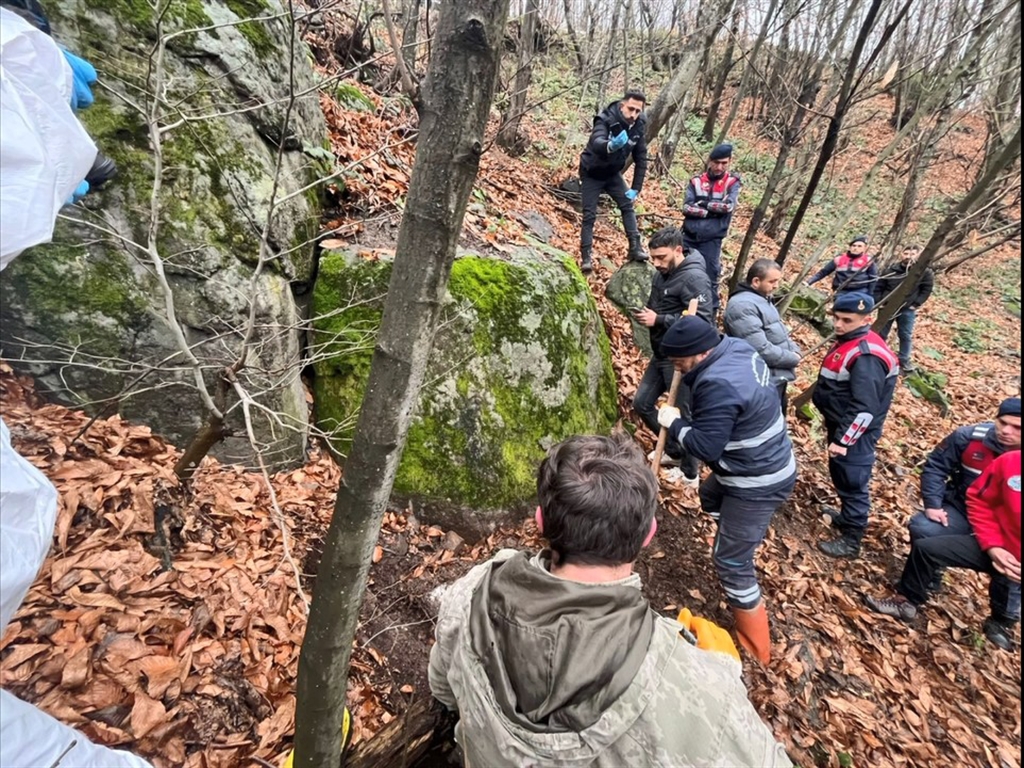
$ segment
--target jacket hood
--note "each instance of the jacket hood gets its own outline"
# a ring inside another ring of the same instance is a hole
[[[474,592],[469,615],[471,646],[485,671],[498,706],[507,718],[531,733],[579,732],[596,723],[630,686],[646,656],[654,629],[655,617],[641,593],[639,576],[602,584],[586,584],[562,579],[549,573],[550,554],[545,551],[531,560],[524,552],[494,566]],[[608,743],[622,735],[615,732]]]
[[[688,249],[684,258],[678,269],[683,270],[698,269],[702,271],[706,271],[706,261],[701,253],[692,249]]]
[[[621,100],[617,100],[612,102],[599,114],[599,118],[608,123],[620,122],[628,127],[628,122],[622,114],[619,106]],[[638,117],[631,128],[639,124],[644,124],[646,121],[645,113],[642,112]]]
[[[759,296],[762,296],[748,284],[744,282],[739,282],[736,287],[735,290],[730,293],[730,298],[743,293],[753,293]]]

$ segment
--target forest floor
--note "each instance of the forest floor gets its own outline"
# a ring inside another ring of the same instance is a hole
[[[206,460],[187,499],[174,497],[172,467],[179,453],[145,429],[114,418],[98,421],[78,437],[87,417],[38,400],[31,382],[1,368],[2,411],[18,450],[46,473],[60,491],[56,543],[23,606],[0,641],[0,684],[103,743],[129,748],[163,768],[280,764],[294,729],[296,670],[308,594],[341,472],[329,458],[315,452],[305,466],[272,478],[285,519],[274,517],[261,476]],[[996,651],[979,632],[987,610],[986,579],[969,572],[952,571],[942,596],[909,626],[867,612],[861,598],[886,591],[897,576],[908,547],[906,521],[918,506],[916,467],[953,427],[991,418],[1000,399],[1020,392],[1020,319],[1007,307],[1020,296],[1020,252],[1001,248],[940,277],[936,294],[919,315],[917,365],[948,377],[946,414],[901,383],[888,419],[875,473],[873,516],[862,558],[852,562],[828,560],[814,546],[828,531],[819,519],[819,507],[832,499],[820,426],[791,417],[790,426],[800,462],[800,481],[756,557],[772,621],[774,659],[767,670],[746,662],[744,676],[756,707],[795,760],[806,766],[940,765],[1014,767],[1021,765],[1020,654]],[[468,542],[418,519],[409,507],[388,512],[380,537],[353,656],[348,703],[355,716],[355,741],[368,738],[427,691],[426,663],[433,632],[433,590],[505,546],[535,548],[540,544],[532,521],[500,528],[482,542]],[[542,211],[553,228],[550,243],[575,254],[580,214],[549,191],[572,172],[583,137],[583,117],[550,110],[526,123],[535,147],[525,159],[510,158],[492,146],[484,157],[464,228],[463,246],[499,252],[526,237],[525,213]],[[396,142],[412,119],[406,107],[370,94],[374,111],[357,111],[323,96],[335,153],[342,164],[371,156],[348,176],[327,236],[385,251],[394,243],[415,144]],[[708,553],[713,530],[692,492],[664,484],[659,534],[636,565],[653,608],[672,616],[683,605],[728,627],[731,623]],[[598,269],[589,281],[612,342],[623,419],[644,367],[623,316],[604,298],[603,287],[626,250],[617,215],[604,210],[597,228]],[[890,135],[883,120],[867,120],[833,166],[833,180],[785,270],[792,279],[819,232]],[[754,121],[739,120],[736,168],[749,179],[726,249],[727,271],[754,202],[758,170],[773,149]],[[942,165],[926,179],[926,196],[962,193],[965,167],[980,149],[981,125],[966,118]],[[651,178],[641,197],[644,230],[677,221],[680,181]],[[695,172],[707,147],[694,143],[681,150],[677,165]],[[795,392],[814,381],[821,349],[802,362]],[[793,334],[806,351],[823,341],[811,327],[797,323]],[[876,211],[864,210],[860,228],[877,234]],[[757,253],[774,256],[777,244],[761,235]],[[299,572],[284,555],[284,529]],[[647,450],[655,438],[641,429],[637,436]],[[885,111],[881,99],[860,109]],[[564,142],[559,148],[539,139],[553,136]]]

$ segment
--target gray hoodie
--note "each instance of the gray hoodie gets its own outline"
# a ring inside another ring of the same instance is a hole
[[[665,767],[700,766],[788,766],[792,765],[747,699],[739,663],[727,655],[701,650],[679,637],[680,625],[653,612],[640,592],[640,579],[635,574],[616,582],[597,584],[576,583],[550,574],[546,554],[533,557],[505,549],[492,560],[476,567],[444,593],[438,618],[436,642],[430,655],[429,676],[432,695],[461,715],[455,732],[470,768],[521,768],[525,766]]]

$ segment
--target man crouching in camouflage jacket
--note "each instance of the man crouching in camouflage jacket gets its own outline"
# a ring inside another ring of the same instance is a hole
[[[537,766],[654,767],[709,766],[791,766],[789,759],[748,701],[735,657],[698,647],[680,637],[681,625],[654,612],[640,592],[641,583],[631,565],[656,532],[657,482],[638,449],[628,439],[615,437],[574,437],[554,447],[539,468],[537,523],[551,547],[534,556],[506,549],[456,582],[443,596],[428,670],[432,695],[461,716],[455,732],[470,768]]]

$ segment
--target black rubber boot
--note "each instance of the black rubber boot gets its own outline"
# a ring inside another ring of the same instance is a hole
[[[648,255],[643,249],[640,234],[628,234],[629,248],[627,257],[629,261],[646,262],[648,259]]]
[[[585,274],[590,274],[593,270],[593,266],[591,248],[581,248],[581,266],[580,264],[581,271]]]

